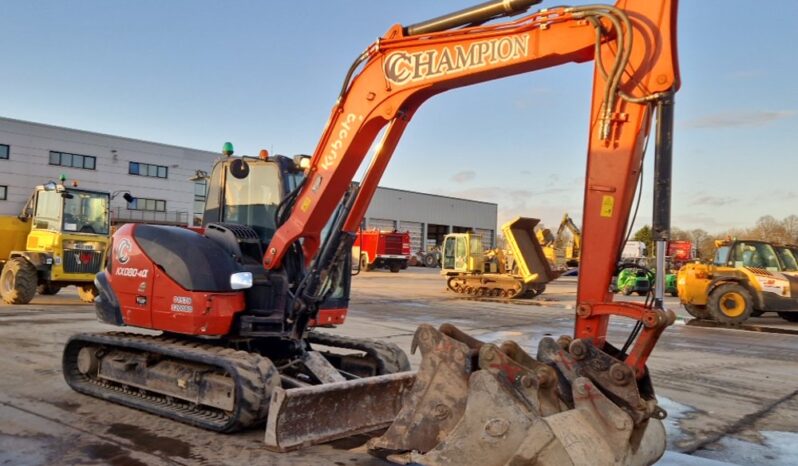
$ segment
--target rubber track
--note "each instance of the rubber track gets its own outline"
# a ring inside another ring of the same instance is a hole
[[[75,391],[199,427],[220,432],[234,432],[265,421],[271,397],[272,388],[280,384],[279,374],[270,360],[258,354],[195,342],[160,336],[149,336],[118,332],[105,333],[85,333],[72,336],[65,346],[63,357],[63,373],[66,381]],[[215,367],[221,369],[233,378],[236,391],[234,408],[231,413],[214,408],[202,406],[156,393],[113,382],[88,378],[77,369],[77,355],[83,346],[99,346],[159,354],[172,359],[180,359]]]
[[[540,294],[534,288],[528,287],[519,279],[515,279],[516,283],[521,286],[521,291],[514,295],[510,296],[495,296],[492,294],[493,290],[506,290],[508,289],[496,286],[491,287],[485,286],[478,288],[474,288],[473,293],[466,293],[463,288],[459,291],[451,286],[451,280],[447,281],[447,289],[450,291],[460,295],[469,296],[477,298],[485,297],[486,298],[501,298],[508,299],[533,298]],[[454,279],[458,279],[460,277],[451,277]],[[481,292],[484,294],[479,294]]]
[[[382,375],[408,371],[411,369],[409,361],[405,352],[395,344],[378,341],[370,339],[348,337],[312,331],[308,333],[307,342],[333,347],[357,350],[362,351],[373,357],[378,361],[379,371],[378,375]]]

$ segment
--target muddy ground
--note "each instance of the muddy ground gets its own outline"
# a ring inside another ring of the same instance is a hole
[[[95,321],[93,306],[79,303],[75,293],[67,289],[56,296],[38,297],[28,306],[0,306],[0,465],[90,464],[135,465],[179,464],[348,465],[383,465],[360,448],[365,436],[287,454],[270,453],[262,448],[262,428],[234,435],[215,434],[78,394],[69,389],[61,377],[60,358],[63,344],[72,333],[113,329]],[[648,363],[661,404],[671,413],[667,422],[670,453],[663,464],[693,464],[704,458],[742,464],[795,464],[798,453],[798,339],[798,326],[767,315],[752,321],[754,329],[779,329],[775,333],[692,326],[675,298],[668,298],[666,303],[682,317],[664,335]],[[576,280],[564,278],[550,285],[546,293],[533,302],[511,304],[460,299],[445,291],[442,279],[429,269],[409,269],[398,274],[368,272],[354,278],[353,300],[347,324],[335,331],[348,335],[385,339],[408,349],[417,324],[451,322],[485,341],[514,339],[533,353],[541,336],[571,334]],[[624,321],[613,322],[610,338],[621,343],[632,327]],[[410,357],[414,365],[418,365],[418,355]]]

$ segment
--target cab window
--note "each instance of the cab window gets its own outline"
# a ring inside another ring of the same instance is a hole
[[[763,268],[772,271],[780,271],[780,265],[775,250],[771,245],[766,243],[744,242],[739,242],[735,247],[734,255],[736,267],[746,267]]]

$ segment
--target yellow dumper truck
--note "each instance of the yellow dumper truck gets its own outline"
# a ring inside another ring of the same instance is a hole
[[[55,294],[64,286],[77,285],[81,301],[92,302],[98,293],[92,281],[105,262],[106,250],[110,241],[109,193],[65,187],[63,183],[50,182],[36,187],[20,216],[0,216],[0,293],[4,302],[11,304],[25,304],[31,301],[37,292],[41,294]]]

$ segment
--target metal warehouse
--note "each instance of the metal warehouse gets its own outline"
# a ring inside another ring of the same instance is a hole
[[[415,252],[424,249],[429,245],[440,245],[445,234],[472,231],[482,236],[484,246],[495,246],[495,232],[497,221],[497,204],[493,203],[387,188],[378,188],[365,217],[366,227],[387,230],[409,231],[411,238],[411,251]],[[421,239],[426,239],[426,245]]]
[[[202,176],[208,173],[219,153],[0,117],[0,214],[18,214],[23,208],[35,186],[65,175],[68,183],[76,182],[85,189],[106,191],[112,194],[111,208],[113,223],[140,222],[183,225],[200,223],[206,194],[206,183]],[[410,231],[411,249],[416,252],[432,244],[440,244],[446,233],[472,230],[482,235],[485,245],[494,245],[497,214],[497,204],[387,188],[378,188],[366,215],[365,227],[386,230]],[[127,192],[136,198],[132,203],[127,203],[121,194]]]

